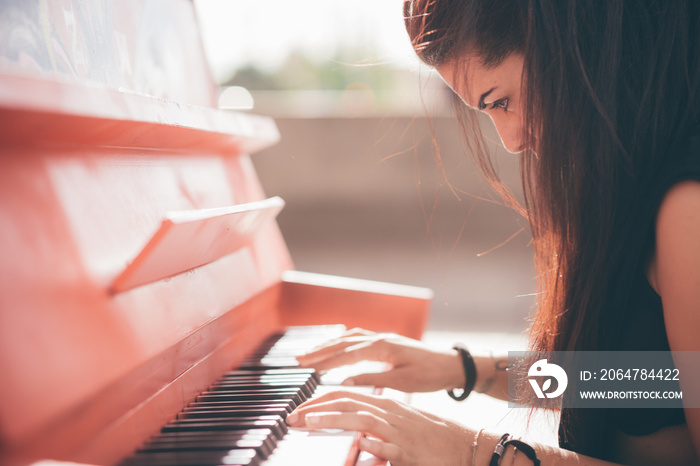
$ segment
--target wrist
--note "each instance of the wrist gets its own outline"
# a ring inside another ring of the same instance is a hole
[[[476,373],[477,375],[474,390],[479,393],[487,393],[493,384],[496,376],[496,369],[493,355],[490,353],[483,354],[478,353],[476,354],[472,353],[476,369]]]

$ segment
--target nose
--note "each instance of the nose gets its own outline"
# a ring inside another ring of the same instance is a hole
[[[514,154],[521,153],[524,149],[524,143],[522,127],[520,119],[516,114],[512,113],[510,114],[498,115],[488,114],[495,126],[504,147],[509,153]]]

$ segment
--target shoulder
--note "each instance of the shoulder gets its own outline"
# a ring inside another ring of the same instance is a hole
[[[654,266],[650,278],[662,300],[669,342],[673,350],[700,350],[700,345],[696,337],[700,329],[700,307],[700,181],[690,180],[675,184],[664,196],[659,209],[656,222],[656,237]]]
[[[700,181],[683,181],[672,186],[662,200],[656,222],[656,279],[662,302],[664,318],[669,345],[672,351],[700,351],[700,340],[697,336],[700,332]],[[700,447],[700,409],[684,409],[686,421],[695,445]],[[697,381],[692,378],[680,381],[683,392],[698,393]],[[675,362],[681,370],[690,362],[674,356]]]

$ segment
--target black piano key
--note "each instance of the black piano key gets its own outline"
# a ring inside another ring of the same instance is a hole
[[[296,377],[284,376],[233,376],[229,377],[223,377],[214,383],[216,384],[251,384],[255,385],[259,384],[264,385],[276,386],[284,384],[295,385],[300,385],[307,386],[313,389],[317,387],[318,383],[315,379],[309,376]]]
[[[203,422],[219,423],[234,422],[240,423],[251,422],[259,420],[272,421],[281,421],[283,416],[275,415],[260,415],[258,416],[239,416],[227,418],[216,417],[202,418],[198,418],[178,419],[174,420],[169,424],[191,424]]]
[[[313,390],[304,384],[291,384],[287,383],[273,384],[227,383],[220,383],[210,386],[208,391],[212,392],[235,391],[252,391],[272,389],[293,389],[296,391],[300,391],[307,397],[311,396]]]
[[[223,383],[239,383],[262,384],[279,384],[281,383],[309,385],[318,384],[312,377],[304,375],[298,377],[286,375],[274,376],[260,376],[253,375],[249,376],[223,376],[214,383],[220,384]]]
[[[289,368],[271,369],[261,368],[263,369],[245,370],[237,369],[224,373],[223,377],[240,375],[245,376],[251,376],[258,375],[262,376],[267,375],[284,375],[299,376],[305,374],[312,376],[315,376],[315,370],[308,368]]]
[[[265,444],[265,440],[243,439],[238,441],[222,440],[190,441],[164,442],[159,442],[150,444],[139,450],[140,453],[161,452],[169,452],[173,453],[180,452],[211,452],[222,451],[226,452],[241,449],[253,449],[259,457],[265,459],[271,454],[274,445]]]
[[[208,438],[206,439],[198,438],[200,439],[168,441],[160,440],[149,443],[137,451],[140,453],[157,452],[166,452],[209,451],[213,452],[220,451],[229,451],[243,449],[251,449],[255,450],[258,456],[264,459],[270,455],[276,443],[276,442],[263,439],[240,438],[236,439],[231,438],[219,439]]]
[[[211,424],[224,424],[235,423],[243,425],[250,425],[254,427],[256,422],[265,421],[274,421],[277,425],[277,430],[273,428],[273,433],[281,432],[282,433],[286,433],[287,429],[287,425],[281,415],[258,414],[251,416],[246,416],[216,417],[194,418],[178,419],[173,421],[170,425],[175,424],[179,425],[198,424],[206,423]]]
[[[222,376],[223,378],[239,376],[279,376],[284,375],[295,376],[307,374],[316,381],[314,382],[318,384],[320,380],[314,369],[297,367],[295,368],[255,368],[244,370],[233,370],[226,373]]]
[[[236,390],[235,388],[230,390],[221,390],[217,391],[207,390],[201,393],[202,396],[210,395],[233,394],[237,394],[243,396],[248,396],[251,400],[256,396],[264,396],[268,395],[272,396],[279,395],[280,398],[285,398],[289,396],[295,396],[300,395],[299,390],[294,388],[263,388],[252,390]]]
[[[286,399],[260,400],[217,401],[197,401],[189,404],[184,410],[192,410],[205,408],[208,409],[225,409],[241,407],[265,406],[276,407],[283,406],[288,413],[292,411],[296,406],[295,400]]]
[[[163,427],[161,432],[216,431],[243,431],[253,429],[266,428],[270,429],[277,439],[281,439],[288,429],[285,422],[278,416],[268,420],[272,416],[266,416],[259,418],[223,419],[212,418],[202,419],[188,419],[175,421]]]
[[[266,375],[252,374],[253,373],[245,375],[225,375],[220,378],[219,381],[247,381],[264,383],[268,381],[274,382],[275,381],[281,381],[306,382],[314,377],[309,374],[299,374],[295,375],[291,374],[270,374]]]
[[[260,362],[244,362],[241,366],[241,368],[246,369],[254,370],[262,368],[279,369],[291,367],[295,367],[293,365],[297,360],[291,361],[278,361],[271,361],[270,363],[264,364]]]
[[[287,378],[279,378],[264,380],[252,380],[248,378],[243,378],[239,379],[235,378],[223,378],[214,383],[214,385],[221,384],[236,384],[243,385],[247,384],[255,386],[267,386],[274,387],[282,385],[300,386],[304,386],[308,384],[308,380]]]
[[[249,439],[271,439],[274,443],[274,437],[270,429],[254,429],[246,431],[237,431],[229,432],[225,431],[213,432],[200,431],[186,432],[173,432],[161,433],[151,439],[148,443],[163,441],[185,441],[194,440],[244,438]]]
[[[262,382],[243,380],[245,381],[221,380],[211,385],[206,391],[222,391],[229,390],[244,391],[272,389],[288,389],[301,390],[307,396],[313,393],[318,386],[309,380],[304,382],[294,381],[288,381]]]
[[[247,373],[229,374],[222,375],[219,380],[227,380],[231,379],[236,380],[244,380],[248,379],[260,381],[271,380],[306,380],[314,377],[310,374],[306,373],[288,374],[290,373],[274,374],[260,374],[255,371],[247,371]]]
[[[259,408],[268,408],[283,409],[290,413],[290,403],[288,399],[286,400],[273,400],[273,402],[268,403],[266,401],[252,401],[243,403],[229,402],[196,402],[190,403],[187,407],[183,408],[182,412],[199,410],[232,409],[249,409],[253,410]]]
[[[276,446],[277,440],[270,429],[256,429],[248,431],[218,431],[214,432],[210,431],[174,432],[163,433],[153,438],[140,448],[143,449],[151,449],[155,446],[170,442],[177,444],[182,443],[196,442],[200,444],[208,442],[234,442],[240,440],[245,440],[262,441],[264,451],[270,451]]]
[[[255,449],[242,449],[223,452],[155,452],[137,453],[120,464],[120,466],[217,466],[221,465],[242,466],[259,466],[260,459]]]
[[[270,415],[285,418],[287,414],[286,409],[262,407],[251,410],[247,408],[240,409],[232,408],[221,410],[197,410],[183,411],[177,415],[177,420],[186,419],[217,418],[234,418],[239,417],[270,416]]]
[[[211,402],[220,401],[224,402],[249,401],[256,401],[286,399],[290,400],[295,408],[305,400],[300,394],[295,392],[291,393],[258,393],[260,394],[250,393],[222,392],[205,392],[196,398],[196,402]]]

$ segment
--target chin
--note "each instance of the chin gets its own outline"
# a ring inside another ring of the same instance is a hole
[[[510,147],[504,147],[508,153],[516,155],[521,153],[528,149],[527,145],[522,145],[516,148]]]

